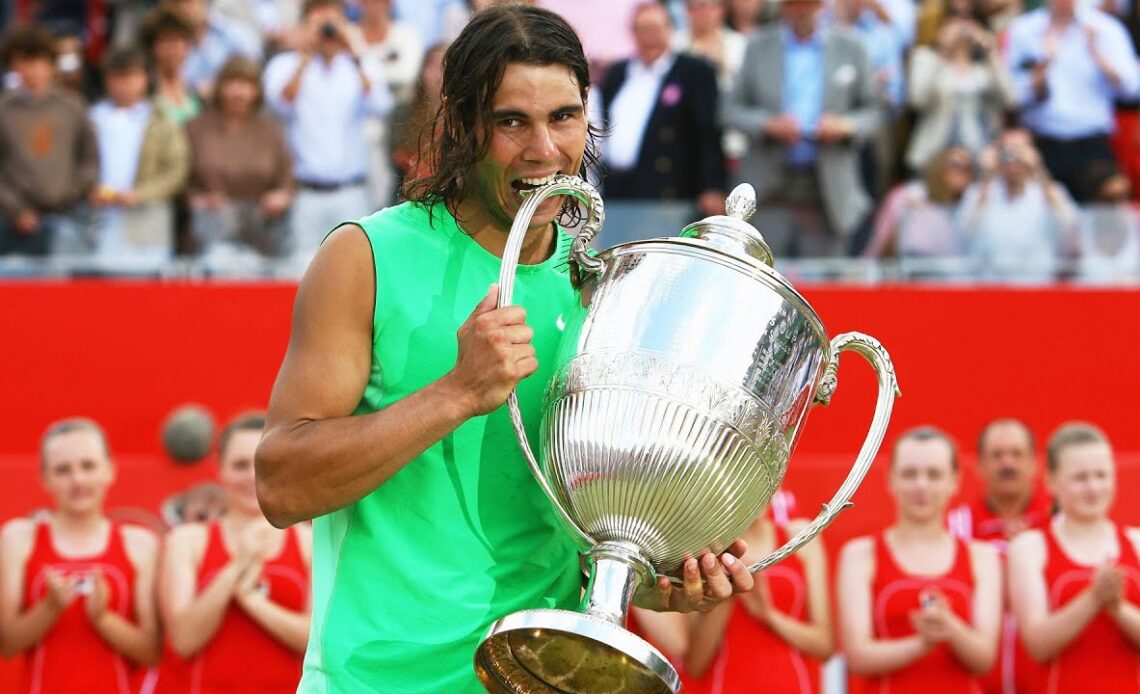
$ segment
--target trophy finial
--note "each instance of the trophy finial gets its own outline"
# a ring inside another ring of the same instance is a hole
[[[681,237],[699,238],[716,248],[740,257],[750,257],[756,259],[770,267],[774,265],[773,254],[757,228],[747,220],[756,212],[756,193],[752,184],[742,183],[734,188],[725,203],[726,214],[712,216],[691,224],[681,231]]]
[[[728,216],[744,221],[748,221],[756,210],[756,195],[754,187],[746,182],[735,187],[728,197],[726,203],[726,211]]]

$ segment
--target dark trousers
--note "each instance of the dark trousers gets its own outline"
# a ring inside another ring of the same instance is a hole
[[[1071,139],[1060,139],[1037,135],[1033,136],[1035,144],[1041,155],[1043,163],[1054,179],[1063,184],[1078,205],[1097,200],[1100,187],[1108,177],[1119,173],[1119,167],[1107,133],[1093,136]]]
[[[5,219],[0,224],[0,256],[8,255],[47,256],[50,252],[53,227],[41,218],[40,224],[32,233],[28,234],[21,233],[10,220]]]

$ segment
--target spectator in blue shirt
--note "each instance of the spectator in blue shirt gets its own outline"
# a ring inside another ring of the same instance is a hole
[[[347,24],[340,0],[306,0],[302,21],[307,38],[304,49],[276,55],[267,65],[264,76],[264,90],[267,103],[284,124],[295,167],[297,190],[292,213],[292,233],[295,253],[302,258],[313,255],[326,234],[341,222],[366,215],[371,207],[366,182],[369,146],[364,127],[368,118],[387,116],[394,102],[377,61],[352,53],[344,31]]]
[[[1030,130],[1047,169],[1080,202],[1096,201],[1108,191],[1119,187],[1119,173],[1094,184],[1084,172],[1116,163],[1109,139],[1115,129],[1114,104],[1117,99],[1135,97],[1140,89],[1140,73],[1135,52],[1122,25],[1110,16],[1091,7],[1077,6],[1077,0],[1050,0],[1050,4],[1019,17],[1010,24],[1007,61],[1013,74],[1015,92],[1024,125]]]

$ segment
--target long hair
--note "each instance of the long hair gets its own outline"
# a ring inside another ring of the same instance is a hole
[[[579,39],[571,27],[557,14],[537,7],[518,5],[490,7],[477,13],[445,53],[441,106],[435,117],[424,126],[421,135],[421,153],[428,158],[427,173],[404,184],[404,193],[408,200],[429,206],[442,202],[452,205],[465,197],[467,190],[467,175],[489,150],[491,138],[491,117],[494,96],[501,83],[508,64],[565,66],[574,73],[584,105],[590,82],[589,67]],[[587,169],[596,165],[598,129],[589,125],[581,175],[585,177]],[[568,197],[561,214],[563,223],[573,223],[579,211],[578,204]]]

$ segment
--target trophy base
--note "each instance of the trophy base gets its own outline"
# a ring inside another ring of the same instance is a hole
[[[538,609],[514,613],[495,622],[475,653],[475,666],[478,677],[488,691],[498,694],[675,694],[680,688],[679,676],[664,656],[654,647],[630,632],[604,619],[572,611],[551,609]]]

